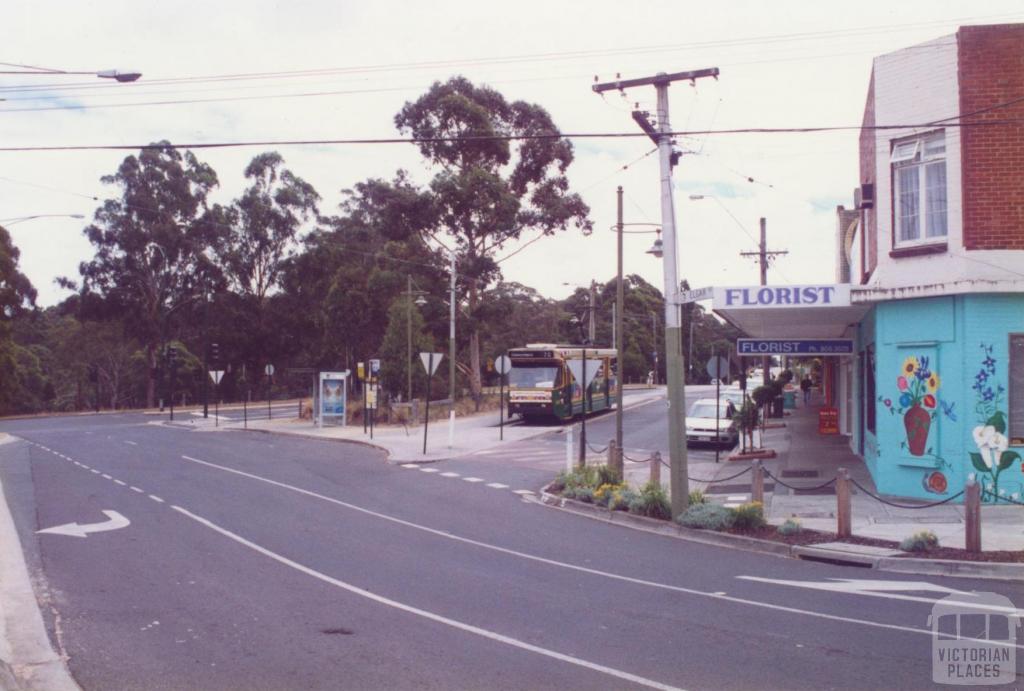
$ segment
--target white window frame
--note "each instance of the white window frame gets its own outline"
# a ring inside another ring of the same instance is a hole
[[[945,235],[927,236],[928,217],[927,167],[938,162],[946,163],[945,132],[940,131],[892,141],[890,158],[892,182],[893,236],[893,248],[902,248],[940,244],[946,242],[949,234],[949,207],[948,164],[946,168],[945,212],[946,216]],[[899,170],[918,168],[917,194],[918,198],[918,219],[917,238],[901,240],[900,192]],[[936,152],[935,145],[941,142],[941,150]]]

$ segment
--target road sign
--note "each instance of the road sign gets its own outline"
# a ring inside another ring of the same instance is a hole
[[[729,369],[728,361],[723,356],[714,356],[708,360],[706,367],[708,374],[711,378],[721,379],[728,375]]]
[[[428,374],[432,376],[437,369],[444,354],[442,353],[433,353],[421,352],[419,354],[424,367]]]
[[[273,364],[267,364],[265,367],[265,373],[267,376],[271,376],[275,373],[275,369]]]
[[[366,409],[376,409],[378,406],[378,387],[372,384],[366,388]]]
[[[679,302],[684,304],[713,298],[714,289],[710,287],[701,288],[692,290],[682,290],[679,294]]]
[[[602,363],[600,360],[587,359],[586,376],[587,381],[583,383],[583,359],[569,359],[567,362],[575,380],[585,389],[593,382],[600,370]]]
[[[360,361],[357,364],[357,376],[360,381],[365,380],[365,368],[364,363]]]
[[[854,354],[853,341],[849,339],[767,339],[739,338],[737,342],[737,353],[744,356],[757,355],[845,355]]]
[[[223,376],[224,372],[223,370],[210,370],[209,373],[210,376],[213,380],[216,385],[220,385],[219,384]]]
[[[511,366],[511,359],[506,355],[501,355],[494,361],[497,372],[503,375],[509,373]]]
[[[371,379],[375,379],[379,376],[381,367],[381,363],[380,359],[369,359],[369,371]]]

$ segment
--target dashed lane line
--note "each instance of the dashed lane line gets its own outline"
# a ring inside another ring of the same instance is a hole
[[[495,482],[489,483],[485,486],[492,488],[497,489],[506,489],[510,486],[500,483]]]
[[[454,472],[449,471],[440,473],[441,478],[442,477],[449,478],[455,478],[460,477],[460,474],[455,472]]]
[[[437,473],[440,471],[439,470],[435,468],[422,467],[418,469],[422,472],[431,474],[433,473]]]
[[[464,477],[463,480],[470,483],[477,483],[484,482],[484,478],[472,477]]]

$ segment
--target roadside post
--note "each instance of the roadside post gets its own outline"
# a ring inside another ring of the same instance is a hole
[[[500,435],[499,439],[503,442],[504,409],[505,405],[505,399],[504,386],[505,376],[510,369],[511,361],[507,355],[503,354],[494,360],[494,364],[499,376],[499,423]]]
[[[421,352],[420,357],[428,376],[428,385],[426,399],[424,423],[424,431],[423,454],[427,454],[427,443],[429,419],[432,377],[443,357],[443,353],[427,353]]]
[[[852,536],[852,523],[851,500],[850,481],[849,474],[846,468],[839,468],[836,480],[837,512],[836,510],[837,526],[837,537],[842,538]]]
[[[578,466],[583,467],[586,463],[586,417],[589,386],[599,371],[597,367],[592,374],[587,372],[587,351],[584,347],[581,352],[581,359],[569,359],[567,363],[577,384],[582,387],[581,404],[582,415],[578,459]],[[573,397],[570,392],[570,407],[574,411]]]
[[[713,352],[712,356],[707,363],[706,368],[710,377],[716,381],[716,400],[715,404],[716,412],[715,445],[715,462],[720,463],[720,406],[719,408],[721,379],[728,370],[728,363],[724,357],[718,356]]]
[[[170,421],[174,421],[174,384],[176,379],[177,361],[177,347],[172,345],[167,348],[167,358],[169,361],[170,379],[169,386],[169,413]]]
[[[214,383],[214,396],[215,418],[215,427],[219,427],[219,384],[225,371],[221,370],[210,370],[209,374]]]
[[[271,401],[272,393],[273,375],[275,371],[274,365],[268,363],[265,367],[265,373],[267,377],[267,402],[268,420],[272,419]]]
[[[972,472],[968,477],[964,493],[965,525],[965,547],[967,552],[978,553],[982,550],[980,509],[981,503],[981,487]]]

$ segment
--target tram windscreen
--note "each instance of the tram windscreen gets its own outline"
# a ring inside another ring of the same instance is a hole
[[[531,364],[513,364],[509,374],[509,385],[524,388],[554,388],[558,373],[558,367],[549,365]]]

